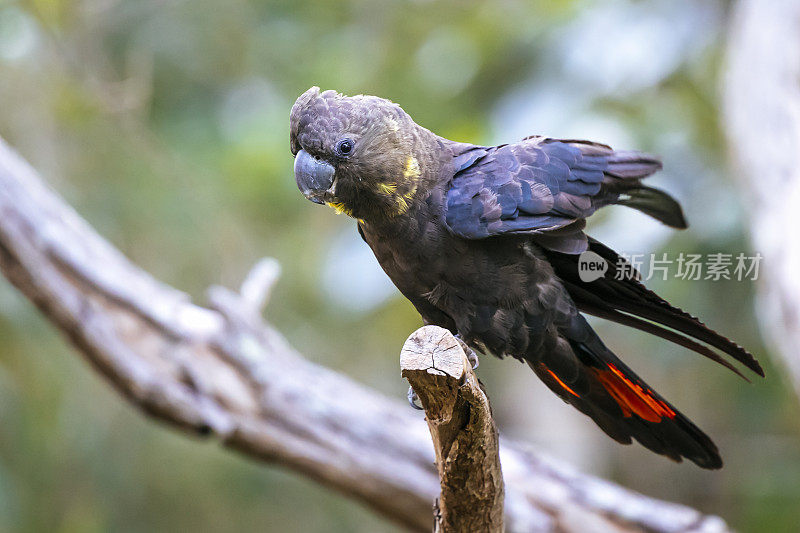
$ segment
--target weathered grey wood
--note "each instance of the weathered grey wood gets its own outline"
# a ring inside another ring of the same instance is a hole
[[[727,66],[723,80],[725,130],[729,138],[730,154],[735,166],[742,199],[750,215],[748,223],[754,250],[763,256],[759,279],[760,307],[759,317],[764,336],[780,356],[796,389],[800,395],[800,289],[800,240],[795,233],[800,220],[800,166],[797,161],[800,150],[800,3],[795,0],[740,0],[735,6],[727,48]]]
[[[437,501],[434,530],[446,533],[468,531],[495,533],[504,532],[503,519],[504,487],[499,455],[498,432],[492,417],[489,401],[462,347],[450,332],[440,327],[429,325],[419,329],[407,339],[401,352],[401,373],[409,382],[424,408],[427,423],[432,437],[442,494]]]
[[[110,245],[39,179],[34,170],[0,139],[0,270],[77,348],[80,353],[135,407],[179,429],[207,436],[251,456],[298,472],[358,501],[411,530],[430,531],[432,502],[440,490],[430,435],[421,416],[402,401],[387,398],[341,375],[304,359],[258,313],[278,272],[267,262],[249,277],[241,295],[216,286],[209,291],[213,308],[195,306],[185,294],[153,279]],[[602,480],[586,476],[515,443],[501,439],[501,458],[505,481],[505,520],[508,531],[726,531],[724,521],[683,506],[654,500]]]

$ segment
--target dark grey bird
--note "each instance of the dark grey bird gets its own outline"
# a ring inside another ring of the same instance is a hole
[[[662,167],[657,157],[635,151],[616,151],[600,143],[533,136],[514,144],[480,146],[447,140],[416,124],[397,104],[374,96],[347,96],[313,87],[298,98],[290,113],[290,139],[297,185],[308,200],[327,205],[356,219],[358,230],[389,277],[422,316],[424,322],[449,329],[473,349],[525,362],[556,395],[593,419],[611,438],[628,445],[634,438],[649,449],[679,462],[684,457],[704,468],[721,468],[722,460],[712,440],[642,380],[603,343],[581,313],[591,314],[651,333],[710,358],[739,373],[719,352],[726,354],[763,377],[762,368],[750,353],[644,287],[635,271],[616,252],[584,234],[585,219],[605,205],[621,205],[634,208],[676,229],[687,227],[680,205],[666,193],[641,182]],[[579,278],[578,255],[588,250],[606,260],[608,268],[603,277],[587,283]]]

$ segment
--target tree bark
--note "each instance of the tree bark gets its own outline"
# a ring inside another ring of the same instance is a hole
[[[499,454],[498,433],[492,417],[489,401],[462,347],[450,332],[437,326],[424,326],[411,335],[404,345],[401,354],[401,373],[408,381],[422,404],[433,441],[442,494],[436,504],[434,532],[453,533],[465,531],[480,531],[490,533],[504,532],[503,517],[504,488]]]
[[[260,315],[276,276],[276,264],[268,259],[258,265],[237,293],[215,286],[210,291],[211,308],[196,306],[185,294],[150,277],[109,244],[39,179],[34,170],[0,139],[0,270],[76,347],[81,354],[136,408],[174,427],[211,438],[252,457],[293,470],[357,500],[390,519],[415,531],[430,531],[431,505],[439,490],[430,437],[421,416],[402,402],[388,399],[342,375],[305,360]],[[684,506],[658,501],[575,471],[508,440],[501,440],[500,456],[505,476],[505,524],[510,531],[727,531],[724,521]]]
[[[800,241],[794,233],[800,219],[800,168],[797,157],[800,152],[800,3],[793,0],[741,0],[736,4],[728,42],[726,74],[723,79],[724,116],[732,160],[739,170],[736,174],[743,192],[741,196],[750,214],[750,232],[755,248],[764,258],[759,278],[760,320],[764,336],[781,357],[798,394],[800,394],[800,335]]]

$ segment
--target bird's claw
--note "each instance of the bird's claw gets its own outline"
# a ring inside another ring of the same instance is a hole
[[[455,337],[460,344],[466,355],[471,365],[473,370],[477,369],[479,365],[479,358],[476,352],[470,347],[466,343],[462,338],[460,334],[456,334]]]
[[[419,410],[423,410],[422,406],[418,404],[419,399],[412,387],[409,387],[407,394],[408,401],[412,408]]]

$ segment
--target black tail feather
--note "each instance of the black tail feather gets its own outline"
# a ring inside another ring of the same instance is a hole
[[[655,334],[719,362],[719,357],[709,355],[710,350],[682,336],[646,321],[651,321],[677,331],[720,350],[762,377],[764,372],[757,360],[741,346],[709,328],[697,318],[672,305],[642,284],[638,279],[638,273],[619,275],[618,270],[624,262],[617,253],[596,240],[589,238],[589,249],[605,259],[610,267],[603,278],[587,283],[580,280],[578,273],[578,256],[545,251],[556,273],[562,280],[579,309],[588,313]]]
[[[662,397],[654,391],[626,365],[613,354],[596,335],[587,342],[581,343],[571,343],[579,358],[591,368],[597,368],[601,372],[608,368],[614,369],[613,378],[618,379],[616,386],[630,385],[632,391],[663,407],[664,411],[657,421],[643,417],[633,408],[633,413],[626,413],[623,407],[623,420],[634,438],[646,447],[679,462],[684,457],[707,469],[717,469],[722,467],[722,461],[716,446],[708,436]],[[617,402],[627,400],[626,396],[618,392],[612,395]],[[603,380],[603,386],[609,391],[609,383]],[[615,388],[612,382],[611,389]]]
[[[642,319],[611,309],[604,309],[588,304],[584,304],[578,308],[583,312],[649,333],[693,351],[727,368],[749,383],[751,381],[732,364],[708,347],[678,333]],[[575,286],[574,290],[582,290]]]
[[[606,347],[583,317],[577,314],[570,326],[559,330],[561,341],[548,349],[529,354],[525,359],[541,380],[561,398],[591,418],[611,437],[623,444],[629,444],[633,438],[652,451],[679,462],[685,457],[703,468],[716,469],[723,465],[717,448],[708,436],[652,389]]]

